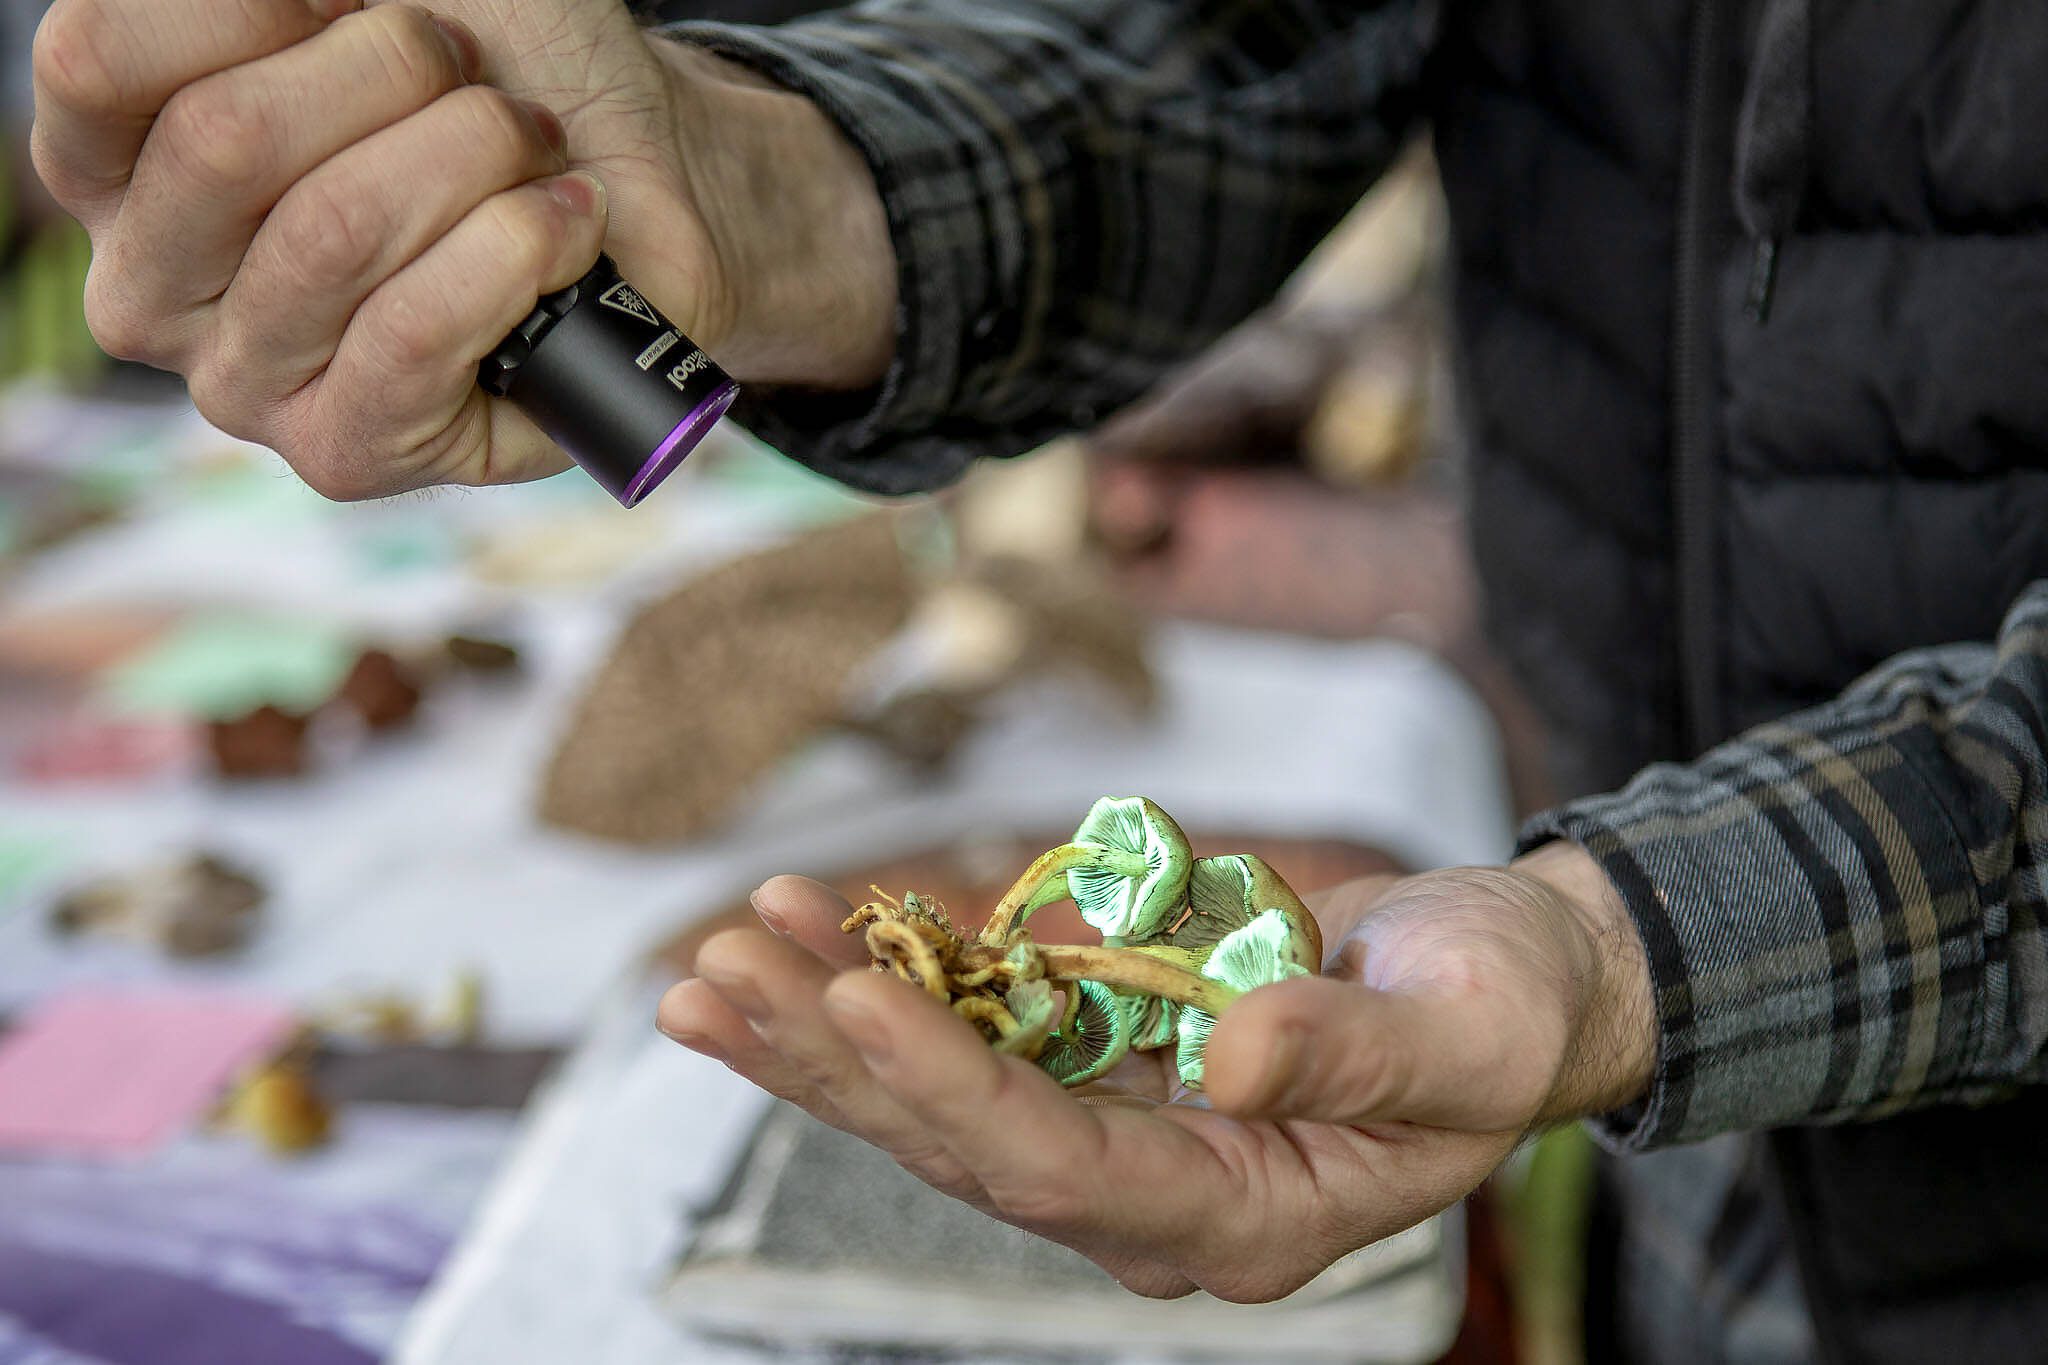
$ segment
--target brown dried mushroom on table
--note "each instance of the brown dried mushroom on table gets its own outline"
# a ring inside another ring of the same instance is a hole
[[[241,716],[207,723],[207,745],[217,775],[231,779],[254,779],[300,776],[308,764],[307,741],[311,717],[285,711],[273,705],[263,705]]]
[[[100,935],[140,942],[176,957],[203,957],[239,950],[255,930],[267,891],[254,875],[216,855],[202,852],[89,882],[64,895],[50,909],[50,923],[59,933]]]
[[[957,561],[944,552],[928,553],[913,530],[932,527],[929,516],[880,513],[821,529],[705,572],[649,606],[631,621],[582,698],[550,761],[540,794],[540,815],[552,825],[627,843],[653,845],[688,840],[716,828],[773,769],[813,738],[838,729],[875,742],[914,771],[936,771],[971,732],[988,697],[1022,678],[1054,670],[1097,678],[1134,707],[1149,706],[1154,694],[1139,619],[1103,596],[1083,573],[1069,566]],[[948,640],[931,674],[876,699],[858,699],[863,671],[897,640],[935,623]],[[975,620],[966,624],[946,614],[962,606]]]
[[[410,721],[418,710],[423,691],[420,681],[388,651],[371,648],[361,653],[338,689],[330,705],[345,708],[355,713],[371,731],[382,731],[396,728]]]

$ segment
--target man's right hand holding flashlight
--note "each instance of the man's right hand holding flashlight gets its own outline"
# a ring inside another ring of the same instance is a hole
[[[334,498],[369,498],[430,484],[508,482],[558,471],[564,458],[515,407],[476,388],[476,365],[544,294],[579,278],[604,244],[651,300],[742,380],[853,389],[879,380],[893,350],[894,263],[878,196],[863,161],[813,105],[730,64],[641,32],[616,0],[514,5],[508,0],[455,0],[440,11],[339,0],[55,0],[36,39],[34,165],[59,202],[88,228],[95,252],[86,297],[88,324],[107,351],[184,374],[200,412],[224,430],[277,449],[310,485]]]

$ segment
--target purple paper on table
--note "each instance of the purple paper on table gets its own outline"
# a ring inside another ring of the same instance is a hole
[[[34,1007],[0,1042],[0,1152],[122,1158],[147,1156],[190,1127],[210,1110],[239,1071],[283,1045],[295,1024],[289,1010],[266,1001],[202,994],[134,994],[81,989]]]
[[[372,1104],[354,1107],[337,1142],[315,1153],[282,1163],[247,1141],[202,1134],[175,1142],[151,1162],[0,1158],[0,1365],[369,1365],[388,1357],[408,1313],[495,1169],[516,1121],[510,1114],[423,1110]]]

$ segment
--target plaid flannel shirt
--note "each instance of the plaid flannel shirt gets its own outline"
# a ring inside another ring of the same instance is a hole
[[[882,0],[772,29],[684,23],[669,30],[805,93],[834,118],[866,156],[881,191],[900,272],[896,360],[877,392],[849,397],[784,394],[743,406],[737,415],[766,440],[839,480],[877,493],[921,490],[957,477],[976,454],[1014,454],[1093,422],[1142,392],[1163,370],[1263,303],[1400,149],[1411,121],[1425,36],[1411,0],[1117,0]]]
[[[1620,793],[1577,802],[1532,821],[1523,846],[1569,837],[1593,851],[1620,889],[1650,954],[1660,1034],[1655,1082],[1645,1103],[1595,1124],[1608,1145],[1637,1154],[1615,1170],[1625,1199],[1621,1272],[1631,1350],[1656,1359],[1804,1359],[1812,1337],[1777,1215],[1742,1132],[1776,1125],[1876,1118],[1910,1106],[1979,1100],[2040,1079],[2048,1043],[2048,958],[2042,934],[2048,860],[2048,584],[2017,604],[1999,640],[1904,655],[1826,706],[1742,736],[1688,765],[1651,767]],[[881,0],[776,29],[682,23],[672,33],[745,63],[814,99],[865,153],[881,191],[900,267],[899,352],[883,385],[857,397],[773,394],[748,414],[757,432],[818,469],[868,490],[903,491],[944,482],[976,454],[1014,453],[1126,402],[1170,363],[1258,305],[1394,155],[1412,118],[1428,35],[1413,0],[989,0]]]

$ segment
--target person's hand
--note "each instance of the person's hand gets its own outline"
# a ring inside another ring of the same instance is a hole
[[[999,1218],[1077,1249],[1136,1292],[1167,1297],[1200,1288],[1229,1301],[1264,1301],[1290,1293],[1340,1256],[1437,1213],[1476,1187],[1533,1127],[1627,1104],[1646,1088],[1656,1046],[1642,946],[1604,875],[1578,848],[1555,844],[1507,869],[1467,869],[1346,884],[1311,904],[1338,956],[1324,976],[1260,988],[1224,1012],[1207,1047],[1207,1106],[1172,1099],[1165,1053],[1139,1054],[1095,1094],[1069,1094],[1029,1063],[999,1055],[926,994],[887,975],[841,970],[864,959],[862,944],[836,927],[849,907],[820,884],[784,876],[757,892],[756,906],[775,933],[730,930],[703,945],[696,978],[673,987],[660,1006],[661,1030],[827,1121],[879,1145],[924,1181]]]
[[[643,34],[616,0],[449,0],[445,12],[353,0],[55,0],[36,37],[33,163],[59,202],[88,228],[95,252],[85,300],[89,325],[107,351],[183,373],[199,410],[223,429],[277,448],[312,486],[334,497],[370,497],[431,483],[509,482],[562,468],[562,456],[515,408],[475,387],[476,365],[546,293],[576,280],[607,241],[626,276],[739,378],[854,387],[877,379],[893,346],[893,264],[877,195],[862,160],[811,104],[716,59]]]

